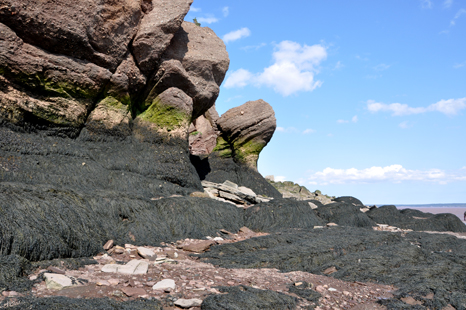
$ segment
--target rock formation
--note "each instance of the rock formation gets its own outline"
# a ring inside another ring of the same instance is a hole
[[[217,121],[217,124],[221,134],[218,140],[216,150],[220,152],[220,156],[225,157],[232,157],[237,161],[245,164],[254,169],[257,169],[257,161],[261,150],[265,147],[272,137],[276,127],[276,121],[273,109],[269,104],[262,100],[250,101],[238,107],[233,108],[224,113]]]

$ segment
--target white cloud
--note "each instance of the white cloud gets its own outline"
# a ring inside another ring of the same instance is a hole
[[[372,68],[375,70],[378,71],[383,71],[388,69],[392,66],[391,65],[387,65],[387,64],[382,63]]]
[[[456,23],[457,19],[458,19],[464,14],[466,14],[466,9],[460,9],[457,13],[453,19],[453,20],[450,21],[450,26],[454,26]]]
[[[399,127],[403,129],[407,129],[407,128],[411,127],[408,122],[409,121],[405,121],[401,123],[400,122]]]
[[[288,127],[286,128],[282,127],[278,127],[277,126],[276,131],[286,133],[300,133],[300,132],[297,128],[293,127]]]
[[[235,41],[242,38],[247,37],[251,35],[251,31],[247,28],[246,27],[230,32],[224,35],[222,39],[226,43],[233,41]]]
[[[256,87],[264,86],[271,87],[278,93],[287,96],[300,91],[311,91],[322,85],[322,81],[315,81],[314,76],[318,71],[318,67],[322,61],[326,59],[327,55],[326,49],[321,45],[317,45],[309,46],[290,41],[282,41],[276,47],[273,56],[275,62],[270,66],[264,69],[262,73],[253,74],[246,70],[248,73],[242,71],[242,76],[248,79],[245,83],[251,81]],[[229,76],[224,87],[234,87],[238,83],[228,82],[233,75]]]
[[[274,176],[275,183],[276,182],[285,182],[287,180],[286,176]]]
[[[345,123],[349,123],[350,121],[348,120],[339,119],[338,121],[337,119],[337,123],[343,124]],[[358,122],[358,116],[356,115],[352,117],[351,120],[351,122],[356,123]]]
[[[443,7],[446,8],[450,8],[452,6],[453,2],[453,0],[445,0],[443,3]]]
[[[203,23],[210,24],[215,23],[219,21],[220,20],[212,16],[210,17],[203,17],[197,18],[198,22],[202,24]]]
[[[456,69],[466,66],[466,61],[462,63],[456,63],[453,67]]]
[[[335,65],[334,70],[337,70],[342,68],[345,66],[340,62],[342,61],[338,61]]]
[[[336,121],[338,122],[336,123],[344,124],[342,123],[347,123],[350,121],[340,119]]]
[[[229,7],[224,7],[222,10],[223,16],[226,17],[229,15]]]
[[[421,7],[424,9],[431,9],[433,6],[433,4],[431,0],[420,0],[421,2]]]
[[[311,134],[317,132],[315,130],[311,129],[306,129],[301,133],[306,134]]]
[[[358,116],[356,115],[354,116],[353,117],[351,121],[354,123],[357,123],[358,121]]]
[[[243,47],[239,48],[245,51],[251,50],[254,49],[252,50],[257,50],[267,45],[266,43],[259,43],[261,44],[248,46]]]
[[[253,74],[246,70],[241,68],[229,74],[224,84],[225,87],[228,88],[239,87],[243,87],[247,85],[251,80],[253,78]]]
[[[424,171],[420,170],[410,170],[405,168],[401,165],[396,164],[384,167],[378,167],[376,166],[364,169],[358,169],[354,168],[346,169],[336,169],[328,167],[322,171],[313,173],[308,177],[308,181],[323,185],[330,184],[362,183],[385,182],[390,182],[399,183],[405,181],[418,181],[435,182],[444,184],[449,182],[466,180],[466,171],[462,170],[448,173],[446,171],[439,169],[432,169]]]
[[[367,100],[367,107],[370,112],[375,113],[380,111],[383,112],[392,112],[392,116],[399,116],[415,114],[419,114],[429,112],[439,112],[451,116],[458,114],[461,110],[466,109],[466,96],[465,98],[442,100],[439,101],[426,107],[411,107],[406,104],[395,103],[389,104],[379,103],[372,100]]]
[[[200,12],[201,10],[201,8],[193,7],[191,5],[190,10],[192,12]]]

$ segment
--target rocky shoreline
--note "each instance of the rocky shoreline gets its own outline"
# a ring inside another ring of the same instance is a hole
[[[216,112],[215,101],[229,65],[228,53],[222,40],[210,29],[183,20],[193,0],[165,1],[161,0],[73,1],[4,0],[0,10],[0,309],[376,309],[466,309],[466,226],[453,214],[431,214],[409,209],[400,211],[394,206],[366,206],[355,197],[329,197],[294,184],[285,184],[287,195],[278,184],[271,184],[257,170],[257,159],[275,132],[276,120],[272,107],[262,99],[249,101],[220,115]]]

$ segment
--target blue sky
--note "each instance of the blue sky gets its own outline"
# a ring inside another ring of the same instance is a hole
[[[202,26],[211,27],[225,42],[230,58],[230,66],[217,101],[217,110],[221,114],[250,100],[264,99],[274,108],[278,127],[271,141],[260,155],[258,169],[264,175],[274,175],[276,179],[298,182],[310,189],[336,196],[350,195],[361,199],[365,204],[450,203],[466,203],[466,0],[353,0],[300,1],[224,0],[195,0],[186,18],[190,22],[195,16]]]

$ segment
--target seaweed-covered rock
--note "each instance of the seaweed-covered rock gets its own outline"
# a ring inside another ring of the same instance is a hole
[[[261,203],[245,210],[245,226],[256,231],[268,231],[266,232],[278,231],[290,228],[312,228],[315,226],[320,226],[325,224],[315,213],[314,211],[307,202],[293,200],[291,199],[275,199],[268,202]]]
[[[273,109],[268,103],[261,99],[254,101],[250,101],[240,106],[231,109],[224,113],[217,121],[217,125],[221,133],[218,139],[216,149],[222,157],[233,157],[236,161],[244,164],[256,170],[260,151],[265,147],[272,137],[276,127],[276,121]]]
[[[219,290],[228,294],[221,294],[208,296],[203,302],[201,306],[201,310],[220,310],[218,309],[229,310],[243,309],[254,310],[290,310],[295,309],[297,301],[296,298],[290,296],[282,293],[278,293],[273,291],[256,289],[251,287],[240,285],[242,286],[228,287],[220,287]]]
[[[315,210],[318,216],[327,222],[335,223],[342,226],[365,227],[371,228],[377,224],[364,213],[360,211],[360,206],[352,203],[340,202],[335,202],[325,205],[321,206],[316,209]]]
[[[386,224],[405,229],[411,229],[417,231],[443,231],[466,232],[466,227],[462,221],[456,216],[452,214],[436,214],[424,213],[420,211],[416,211],[398,210],[394,205],[389,205],[376,208],[374,208],[367,212],[366,213],[371,219],[380,224]]]
[[[14,306],[9,306],[8,309],[15,310],[31,309],[38,310],[61,310],[65,309],[86,310],[90,309],[97,310],[163,310],[161,302],[157,300],[140,299],[121,302],[109,298],[87,299],[78,299],[63,297],[47,297],[43,298],[23,297],[15,300]],[[8,298],[2,302],[0,302],[0,308],[8,304]]]
[[[153,200],[132,194],[105,191],[85,193],[67,189],[58,189],[45,186],[21,185],[3,182],[0,186],[0,201],[3,201],[0,211],[0,255],[16,254],[33,261],[51,259],[61,257],[87,257],[97,254],[107,240],[112,239],[118,244],[132,243],[138,245],[156,245],[163,241],[174,241],[186,238],[202,238],[209,235],[214,235],[221,229],[236,231],[243,226],[243,212],[234,206],[207,198],[181,197],[165,198]]]
[[[213,264],[228,268],[278,268],[285,272],[300,270],[315,273],[321,273],[331,266],[338,270],[330,276],[347,281],[377,282],[394,285],[400,289],[395,294],[396,298],[382,302],[392,309],[399,309],[396,304],[401,304],[400,298],[408,296],[425,296],[434,292],[433,299],[424,298],[426,308],[442,308],[449,304],[460,306],[466,297],[466,277],[466,240],[443,234],[431,234],[416,232],[406,234],[376,231],[353,227],[337,227],[328,229],[300,230],[289,230],[235,243],[215,246],[200,256]]]
[[[26,259],[17,255],[7,255],[5,256],[0,254],[0,293],[4,291],[13,290],[20,292],[30,290],[32,287],[33,283],[24,277],[30,268],[31,265],[29,261]]]

